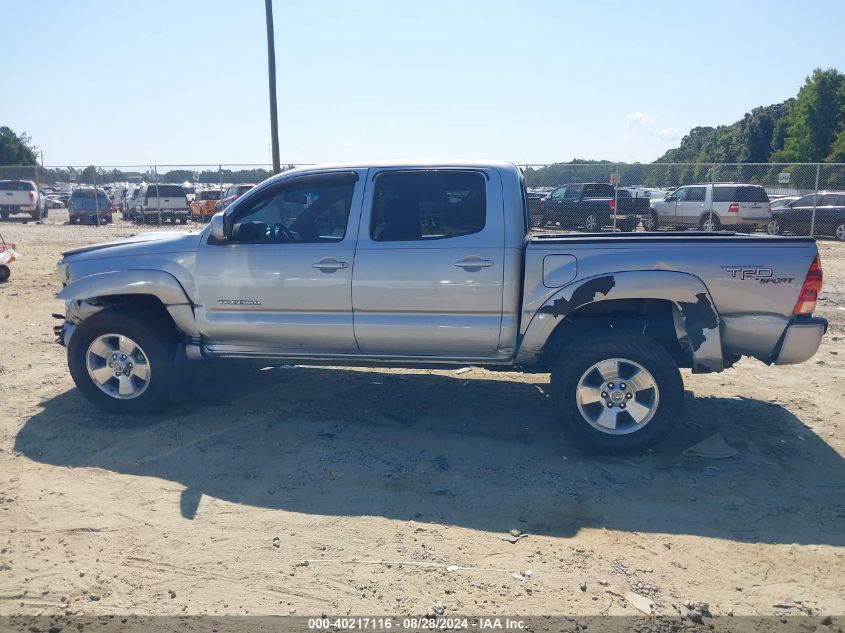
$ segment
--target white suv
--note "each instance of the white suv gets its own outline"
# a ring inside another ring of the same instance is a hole
[[[186,223],[188,219],[189,207],[187,195],[181,186],[172,184],[145,184],[132,196],[129,216],[143,224],[158,222],[160,214],[161,222],[169,221],[174,224],[178,221],[181,225]]]
[[[762,186],[749,184],[727,183],[715,183],[680,187],[662,199],[652,199],[650,216],[643,220],[644,228],[648,230],[656,230],[661,227],[696,227],[704,231],[716,231],[726,227],[753,230],[768,223],[771,213],[768,195]]]

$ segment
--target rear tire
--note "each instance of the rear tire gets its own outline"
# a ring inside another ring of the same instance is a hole
[[[683,383],[676,362],[668,352],[654,339],[635,333],[602,331],[584,338],[563,348],[553,369],[551,380],[551,395],[557,416],[564,429],[580,447],[593,451],[616,454],[642,451],[664,439],[680,416],[684,397]],[[609,369],[615,364],[618,370],[615,376]],[[594,369],[601,363],[602,371]],[[594,397],[598,400],[588,403]]]
[[[601,228],[601,222],[596,214],[590,213],[584,218],[584,227],[586,231],[591,232],[598,232]]]
[[[845,241],[845,223],[840,223],[834,227],[833,235],[837,240],[841,241]]]
[[[10,277],[11,272],[9,267],[4,264],[0,264],[0,283],[7,281]]]
[[[158,411],[165,407],[169,400],[170,388],[176,345],[176,336],[171,324],[162,317],[149,311],[135,310],[127,306],[106,309],[82,321],[70,339],[67,355],[69,369],[76,386],[85,397],[100,410],[112,413],[133,415]],[[148,381],[137,380],[134,387],[139,392],[136,396],[126,397],[107,393],[108,388],[118,391],[120,383],[117,377],[109,378],[110,384],[102,386],[94,380],[98,370],[112,371],[106,366],[107,359],[93,351],[95,342],[104,337],[112,341],[118,355],[123,349],[119,337],[129,341],[139,349],[144,360],[148,370]],[[90,369],[94,364],[98,364],[100,369]]]
[[[9,216],[9,212],[3,211],[5,212],[0,212],[0,219],[5,220],[3,221],[8,220]]]
[[[718,231],[722,228],[720,219],[715,213],[713,214],[707,213],[701,217],[699,224],[699,228],[701,231],[710,232]]]

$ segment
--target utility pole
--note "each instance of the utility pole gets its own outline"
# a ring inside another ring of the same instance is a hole
[[[276,81],[274,34],[272,4],[272,0],[265,0],[267,39],[268,65],[270,108],[271,138],[271,143],[273,166],[273,171],[276,175],[281,172],[279,149],[278,125],[277,116]]]

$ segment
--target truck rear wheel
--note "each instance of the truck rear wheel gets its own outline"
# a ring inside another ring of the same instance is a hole
[[[4,264],[0,264],[0,283],[7,281],[10,277],[11,272],[9,267]]]
[[[110,413],[125,414],[151,413],[160,410],[168,403],[176,343],[173,327],[162,318],[148,311],[138,312],[127,307],[116,307],[101,311],[82,321],[73,334],[68,345],[68,364],[72,378],[80,392],[99,409]]]
[[[683,383],[675,360],[656,340],[636,333],[614,333],[602,332],[585,337],[562,350],[551,376],[551,394],[557,415],[564,429],[582,448],[603,453],[625,453],[642,451],[662,440],[671,430],[681,412],[683,401]]]

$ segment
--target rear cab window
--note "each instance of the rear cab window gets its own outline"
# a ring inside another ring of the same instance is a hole
[[[185,193],[181,186],[175,185],[150,185],[146,194],[148,198],[156,198],[156,187],[158,190],[158,197],[162,198],[185,197]]]
[[[713,201],[718,202],[739,203],[743,202],[758,203],[769,203],[768,195],[763,187],[754,185],[715,185],[714,190]]]
[[[615,194],[615,189],[613,185],[607,184],[599,184],[592,184],[584,185],[584,189],[583,198],[613,198]]]
[[[5,181],[0,181],[0,190],[9,191],[36,191],[35,185],[29,182],[23,181],[3,180]]]
[[[485,177],[478,172],[440,171],[426,172],[385,172],[379,175],[376,180],[371,218],[370,238],[378,242],[401,241],[421,241],[445,239],[478,233],[485,228],[487,211]]]

